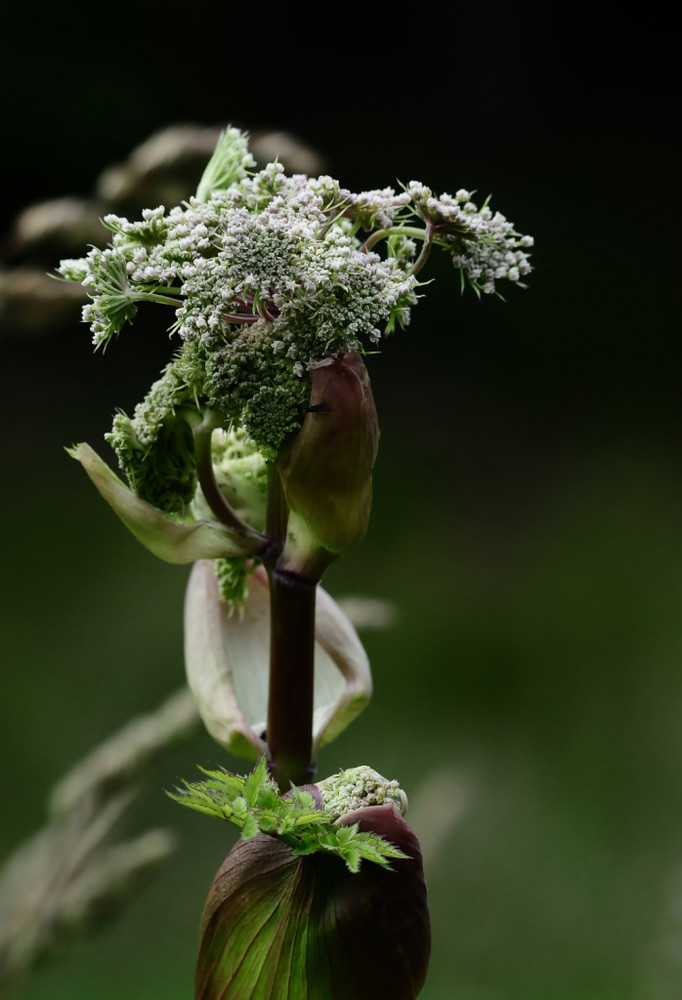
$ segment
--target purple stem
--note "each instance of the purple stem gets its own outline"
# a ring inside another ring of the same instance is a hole
[[[291,783],[301,785],[311,781],[315,769],[312,759],[315,609],[316,583],[294,574],[274,569],[269,572],[271,625],[270,666],[267,731],[270,771],[282,792],[288,791]]]

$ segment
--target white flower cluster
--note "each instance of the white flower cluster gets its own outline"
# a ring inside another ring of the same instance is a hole
[[[237,340],[250,326],[301,374],[328,353],[360,349],[379,340],[383,332],[409,322],[410,310],[416,301],[417,277],[433,244],[445,248],[476,292],[493,292],[501,278],[517,283],[531,270],[528,254],[533,239],[518,234],[504,216],[487,207],[477,208],[466,189],[436,197],[429,188],[415,181],[397,193],[391,187],[353,194],[330,177],[287,176],[277,162],[254,174],[244,135],[233,129],[226,131],[200,185],[197,197],[167,213],[163,206],[145,211],[137,223],[110,214],[104,221],[114,235],[109,249],[92,251],[81,261],[63,261],[59,270],[64,279],[81,281],[93,301],[84,311],[96,345],[104,344],[133,318],[139,301],[149,300],[172,305],[176,312],[173,328],[185,340],[199,340],[209,351]]]
[[[432,229],[434,240],[450,248],[454,266],[462,271],[476,290],[488,294],[496,292],[496,281],[506,279],[517,283],[532,270],[527,250],[533,246],[533,237],[518,234],[511,223],[499,212],[493,213],[486,201],[480,209],[472,200],[472,193],[462,188],[453,196],[446,194],[436,198],[429,188],[417,182],[411,182],[407,188],[417,212]]]
[[[83,259],[62,261],[58,271],[63,279],[83,284],[91,301],[82,310],[96,346],[103,346],[135,317],[140,301],[171,306],[181,347],[131,418],[117,414],[109,439],[136,495],[171,516],[184,514],[196,494],[197,460],[194,436],[197,422],[207,420],[248,433],[262,460],[276,460],[284,443],[302,427],[310,400],[310,368],[327,357],[367,350],[398,325],[406,326],[418,297],[419,276],[434,245],[443,248],[476,292],[493,293],[502,278],[518,284],[531,269],[528,254],[533,239],[518,234],[503,215],[491,211],[487,202],[479,209],[466,189],[438,196],[417,181],[396,192],[392,187],[352,193],[331,177],[288,176],[277,162],[256,173],[245,134],[230,128],[222,136],[193,198],[168,212],[164,206],[145,210],[137,222],[112,214],[103,219],[112,236],[108,248],[91,250]],[[400,796],[394,783],[376,782],[363,771],[350,792],[351,771],[342,780],[345,810],[354,802],[373,803]],[[257,503],[241,482],[233,502]]]
[[[370,806],[391,804],[403,816],[407,811],[407,797],[396,780],[389,780],[368,766],[364,765],[354,768],[343,770],[318,784],[325,810],[336,819],[352,811]]]
[[[352,209],[352,217],[360,222],[362,228],[368,231],[378,229],[388,229],[394,224],[401,210],[410,204],[410,195],[405,191],[397,194],[392,188],[388,187],[383,189],[364,192],[356,195],[344,190],[344,198]]]
[[[377,253],[364,251],[353,229],[359,216],[388,226],[407,199],[388,190],[356,196],[341,190],[331,178],[286,177],[277,163],[258,174],[214,195],[207,203],[195,200],[166,214],[163,207],[146,211],[140,223],[109,215],[104,221],[114,234],[110,248],[93,251],[82,261],[63,261],[59,269],[62,277],[80,281],[92,292],[93,304],[85,307],[83,319],[90,323],[96,347],[104,343],[135,315],[137,302],[149,299],[177,305],[174,329],[185,339],[199,338],[207,345],[212,337],[234,338],[240,324],[266,321],[272,344],[286,345],[291,359],[302,371],[332,350],[355,350],[364,338],[375,344],[394,310],[404,323],[415,300],[416,279],[395,257],[381,258]]]

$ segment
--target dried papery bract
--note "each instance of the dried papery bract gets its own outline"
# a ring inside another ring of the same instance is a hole
[[[394,861],[392,870],[366,862],[355,875],[338,859],[318,853],[297,858],[288,846],[265,834],[237,844],[221,866],[212,885],[202,918],[194,1000],[282,1000],[285,996],[303,1000],[372,1000],[389,997],[393,1000],[415,1000],[424,984],[430,952],[430,927],[421,857],[416,837],[391,805],[367,807],[344,816],[342,825],[358,824],[361,831],[376,832],[402,849],[408,858]]]

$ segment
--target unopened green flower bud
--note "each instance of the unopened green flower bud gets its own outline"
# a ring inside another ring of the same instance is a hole
[[[236,844],[215,876],[202,916],[195,986],[195,1000],[236,1000],[240,998],[315,1000],[376,1000],[387,996],[395,1000],[415,1000],[424,985],[430,954],[430,925],[421,855],[417,838],[390,804],[359,809],[343,817],[341,828],[350,836],[378,835],[401,850],[406,857],[393,861],[391,868],[367,862],[354,874],[338,858],[317,852],[300,856],[279,839],[263,833]]]
[[[362,358],[356,353],[325,359],[310,370],[312,388],[309,407],[299,433],[282,449],[277,461],[290,514],[290,526],[284,560],[286,568],[295,568],[297,549],[315,545],[335,555],[342,554],[357,544],[365,534],[370,514],[372,490],[372,469],[376,455],[379,433],[376,411],[367,372]]]

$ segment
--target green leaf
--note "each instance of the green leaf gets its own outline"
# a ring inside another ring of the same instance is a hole
[[[258,821],[254,815],[250,814],[245,817],[244,824],[242,828],[241,835],[244,840],[249,840],[254,838],[261,832]]]
[[[288,845],[297,857],[318,853],[335,855],[342,859],[351,871],[358,872],[362,859],[390,868],[389,859],[406,858],[405,854],[378,834],[358,831],[358,824],[339,825],[336,816],[317,806],[313,795],[304,789],[294,787],[283,797],[268,772],[266,760],[264,756],[248,776],[238,776],[224,770],[200,769],[208,780],[196,782],[183,782],[184,787],[168,793],[173,800],[196,811],[230,821],[239,827],[244,840],[254,839],[259,832],[275,837]]]
[[[344,851],[342,856],[351,872],[356,874],[359,870],[360,864],[360,852],[356,849],[354,850],[350,850]]]
[[[247,778],[244,784],[243,794],[249,805],[254,806],[259,800],[259,796],[262,789],[266,789],[268,785],[272,785],[268,775],[265,757],[262,757],[255,769],[251,773]]]

